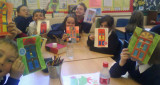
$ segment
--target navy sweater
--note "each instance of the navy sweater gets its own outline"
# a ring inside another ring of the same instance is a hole
[[[52,30],[50,31],[49,32],[47,36],[53,39],[54,38],[53,35],[54,35],[59,38],[63,38],[62,37],[64,33],[64,29],[65,30],[64,24],[54,24],[51,26]],[[82,22],[80,26],[80,34],[83,30],[85,33],[89,33],[91,28],[91,24],[83,22]]]
[[[110,73],[111,77],[116,78],[118,78],[122,76],[120,75],[124,75],[127,71],[131,77],[132,78],[139,83],[143,85],[160,85],[160,65],[153,65],[145,71],[144,72],[140,74],[139,70],[135,70],[136,62],[134,61],[130,61],[132,60],[128,59],[126,64],[122,67],[120,66],[118,62],[113,65],[110,70]]]
[[[14,21],[15,21],[17,28],[21,30],[22,32],[26,34],[27,32],[26,33],[26,28],[29,26],[30,22],[34,21],[32,19],[32,17],[25,18],[21,16],[17,16]]]
[[[91,51],[100,52],[101,53],[110,54],[114,55],[113,59],[116,61],[120,60],[119,59],[119,55],[121,51],[122,47],[122,46],[119,40],[117,35],[116,35],[115,31],[112,31],[112,32],[108,39],[108,48],[100,48],[94,47],[94,39],[93,41],[89,39],[89,38],[88,36],[87,44],[89,47]]]
[[[6,84],[3,83],[6,81],[6,76],[4,76],[2,82],[1,80],[0,85],[13,85],[18,85],[19,81],[19,80],[9,77],[6,83]]]

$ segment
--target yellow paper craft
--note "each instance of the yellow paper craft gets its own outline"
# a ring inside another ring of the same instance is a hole
[[[8,31],[7,28],[8,23],[12,22],[12,18],[13,6],[12,4],[0,1],[0,36],[8,35],[10,33],[6,32]]]

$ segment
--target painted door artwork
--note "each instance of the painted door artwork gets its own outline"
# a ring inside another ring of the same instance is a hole
[[[40,34],[43,34],[47,32],[47,23],[46,22],[42,22],[40,28],[41,26],[40,30]]]
[[[131,52],[131,56],[135,58],[140,61],[143,61],[146,56],[146,55],[148,52],[150,46],[153,40],[154,36],[154,35],[148,32],[142,32],[140,36],[139,36],[134,48],[132,54]]]
[[[95,36],[94,43],[94,47],[108,47],[108,28],[96,28],[95,31]]]
[[[69,38],[66,40],[68,41],[70,37],[72,41],[73,43],[77,43],[75,42],[79,41],[79,27],[77,26],[73,27],[67,27],[66,30],[67,35]]]
[[[105,30],[103,29],[99,29],[98,32],[98,46],[104,46],[105,45],[104,41],[105,43]]]
[[[0,5],[0,35],[8,34],[7,33],[7,26],[8,22],[7,21],[7,5],[6,4],[1,2]]]
[[[25,51],[26,49],[26,55],[25,53],[26,57],[27,64],[29,71],[29,72],[33,72],[38,70],[41,69],[40,63],[38,57],[36,50],[36,47],[35,38],[28,38],[30,39],[25,39],[23,40]]]

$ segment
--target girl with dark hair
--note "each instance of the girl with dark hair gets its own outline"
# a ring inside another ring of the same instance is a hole
[[[121,43],[118,38],[118,37],[115,32],[114,30],[115,28],[114,23],[114,19],[113,17],[109,15],[104,15],[106,16],[101,17],[99,22],[100,24],[100,28],[105,28],[109,29],[108,38],[108,48],[100,48],[94,47],[94,40],[95,36],[93,35],[89,35],[88,39],[87,44],[89,47],[91,51],[99,52],[101,53],[110,54],[114,55],[113,59],[117,61],[118,61],[121,48]]]
[[[52,38],[53,40],[54,36],[52,35],[56,35],[55,36],[64,40],[68,39],[67,38],[67,35],[65,34],[66,26],[67,26],[71,27],[78,26],[78,24],[76,16],[73,14],[68,14],[65,18],[62,24],[55,24],[51,26],[52,30],[48,33],[48,37]]]

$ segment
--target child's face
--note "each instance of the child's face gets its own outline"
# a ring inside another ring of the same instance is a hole
[[[25,17],[25,18],[29,16],[29,11],[27,7],[26,6],[22,6],[20,9],[19,13],[17,14],[20,16]]]
[[[106,22],[102,22],[100,26],[100,28],[108,28],[108,23]]]
[[[72,17],[68,17],[66,22],[66,26],[73,27],[75,26],[75,19]]]
[[[45,18],[43,14],[44,13],[38,12],[34,14],[33,19],[33,20],[37,22],[39,20],[44,20]]]
[[[84,7],[80,5],[78,5],[76,9],[76,13],[75,11],[76,15],[77,16],[83,16],[85,14]]]
[[[11,67],[13,63],[16,59],[17,57],[17,53],[15,49],[10,45],[5,43],[1,43],[0,46],[0,77],[2,77],[6,75],[6,74],[10,72]]]

